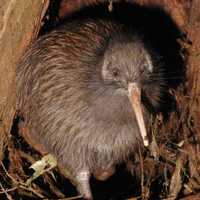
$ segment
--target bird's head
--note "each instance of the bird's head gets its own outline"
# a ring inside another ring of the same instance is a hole
[[[151,52],[144,45],[142,41],[137,38],[125,39],[123,37],[119,37],[116,39],[111,39],[103,55],[103,59],[101,59],[101,68],[100,72],[102,87],[103,88],[101,97],[96,99],[97,105],[99,100],[100,107],[98,115],[104,116],[108,114],[112,117],[112,115],[121,115],[125,116],[128,109],[132,111],[135,115],[136,120],[145,146],[149,145],[148,144],[147,133],[144,120],[144,113],[142,107],[158,108],[160,104],[163,88],[164,90],[165,84],[164,80],[162,77],[162,67],[156,65],[153,59]],[[108,108],[104,113],[104,107]],[[110,102],[109,106],[107,107],[108,102]],[[113,110],[112,112],[109,110]]]

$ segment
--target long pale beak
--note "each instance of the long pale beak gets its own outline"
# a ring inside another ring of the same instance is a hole
[[[149,142],[147,136],[147,132],[145,127],[143,115],[142,111],[141,102],[141,90],[136,83],[129,83],[128,88],[128,93],[131,104],[134,111],[139,128],[141,135],[143,140],[144,146],[148,146],[149,144]]]

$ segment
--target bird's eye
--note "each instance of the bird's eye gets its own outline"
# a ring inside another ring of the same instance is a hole
[[[149,70],[149,66],[146,64],[144,64],[142,68],[141,70],[140,68],[140,74],[143,75],[147,75],[147,76],[151,75],[151,71]]]
[[[119,76],[119,69],[115,68],[113,69],[112,70],[112,74],[114,78],[115,76],[115,78]]]
[[[144,74],[145,73],[145,69],[143,68],[141,69],[140,70],[140,74]]]

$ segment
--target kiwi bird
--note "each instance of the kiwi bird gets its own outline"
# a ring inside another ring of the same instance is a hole
[[[52,153],[70,174],[70,178],[75,184],[79,192],[87,199],[92,199],[89,180],[93,174],[97,179],[104,180],[114,173],[116,165],[122,162],[126,162],[139,146],[148,146],[149,142],[147,134],[147,127],[150,121],[151,108],[159,107],[165,85],[161,68],[156,62],[157,58],[134,30],[114,19],[95,19],[87,18],[80,20],[69,21],[52,31],[42,36],[28,48],[17,67],[17,105],[19,112],[23,117],[25,125],[29,128],[31,137],[44,146],[48,152]]]

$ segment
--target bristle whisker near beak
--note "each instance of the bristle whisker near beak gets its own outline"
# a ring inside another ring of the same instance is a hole
[[[141,90],[136,83],[129,83],[128,90],[129,97],[133,110],[135,114],[136,118],[139,128],[141,136],[143,140],[144,146],[148,146],[149,144],[148,138],[147,137],[147,133],[145,125],[142,111],[141,102]]]

